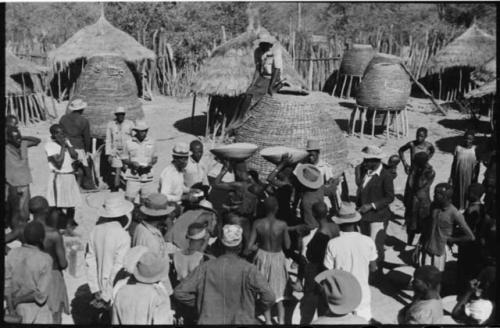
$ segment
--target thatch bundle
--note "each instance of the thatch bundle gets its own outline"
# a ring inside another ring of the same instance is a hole
[[[375,52],[371,45],[361,44],[354,44],[351,48],[345,52],[341,62],[339,71],[341,75],[362,76],[367,66],[373,57]]]
[[[376,53],[367,66],[364,73],[365,75],[373,66],[374,65],[380,63],[391,63],[398,64],[402,63],[402,58],[394,55],[382,53]]]
[[[471,79],[478,85],[482,85],[495,79],[497,75],[496,62],[496,58],[494,57],[483,65],[474,71],[471,75]]]
[[[102,14],[95,24],[87,26],[77,32],[57,49],[53,50],[48,53],[48,58],[54,67],[54,71],[60,71],[64,69],[71,63],[81,58],[89,58],[96,55],[103,54],[112,53],[120,56],[128,62],[136,64],[145,59],[155,60],[155,56],[154,52],[146,48],[136,41],[133,37],[111,25]]]
[[[439,51],[429,60],[428,69],[430,73],[436,73],[451,67],[478,67],[496,55],[496,38],[493,36],[480,29],[474,24],[461,35]]]
[[[235,97],[245,93],[251,83],[253,75],[255,71],[254,54],[255,47],[254,43],[258,38],[259,32],[268,33],[263,27],[257,30],[252,29],[228,41],[214,50],[209,58],[205,62],[199,72],[191,88],[197,94]],[[283,60],[283,68],[282,77],[294,85],[301,86],[305,86],[305,82],[298,72],[294,69],[294,64],[290,55],[279,42],[273,46],[281,48]]]
[[[333,166],[336,173],[341,173],[347,166],[347,156],[348,152],[347,143],[343,133],[336,123],[335,118],[335,108],[328,94],[319,92],[311,92],[308,96],[301,96],[276,94],[272,97],[267,95],[254,107],[249,118],[236,132],[235,142],[250,142],[259,145],[259,151],[266,147],[277,146],[284,146],[304,149],[308,139],[319,140],[321,148],[321,158]],[[257,152],[248,161],[249,167],[256,170],[264,177],[273,170],[275,166],[264,159]]]
[[[5,48],[5,73],[9,76],[20,74],[40,74],[45,73],[49,70],[46,67],[36,64],[27,60],[21,59],[15,56],[12,52]]]
[[[9,76],[5,76],[5,95],[22,95],[23,91],[22,87],[16,82],[11,78]]]
[[[356,94],[356,100],[357,104],[371,109],[382,110],[397,110],[404,109],[409,97],[411,89],[411,85],[410,78],[400,64],[388,63],[379,63],[373,65],[365,74]]]
[[[114,110],[119,106],[125,107],[127,119],[134,120],[143,118],[144,116],[141,103],[137,97],[138,91],[136,82],[132,73],[123,59],[117,55],[99,55],[90,58],[84,70],[76,83],[76,87],[72,99],[78,98],[84,100],[88,106],[84,111],[84,116],[90,121],[91,133],[92,137],[105,139],[106,130],[106,124],[110,121],[114,119]]]

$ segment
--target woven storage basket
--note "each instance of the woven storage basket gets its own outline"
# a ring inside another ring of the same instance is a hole
[[[114,111],[118,105],[125,108],[127,119],[132,120],[142,119],[144,115],[141,104],[138,98],[138,90],[135,78],[125,62],[120,56],[105,55],[91,57],[77,82],[72,99],[79,98],[87,102],[88,107],[84,110],[83,115],[89,120],[91,133],[92,137],[104,139],[106,134],[106,126],[108,122],[114,119]]]
[[[339,71],[341,75],[347,75],[362,76],[367,66],[373,57],[375,52],[371,45],[359,44],[354,44],[351,49],[347,50],[342,59]]]
[[[380,63],[389,63],[398,64],[402,63],[402,61],[401,57],[395,56],[390,54],[380,53],[376,53],[367,66],[364,73],[368,72],[373,66],[374,65]]]
[[[357,104],[363,106],[379,110],[399,110],[404,109],[409,97],[411,89],[411,84],[409,76],[399,64],[385,63],[379,63],[374,65],[366,73],[357,91],[356,100]]]
[[[264,148],[274,146],[284,146],[304,149],[308,139],[318,140],[321,147],[321,158],[333,166],[337,175],[347,169],[347,159],[348,151],[347,144],[342,131],[335,122],[335,107],[328,94],[319,92],[312,92],[306,96],[299,96],[279,94],[275,94],[271,97],[267,95],[253,108],[246,122],[236,130],[236,142],[249,142],[259,145],[259,150],[247,162],[250,168],[255,169],[264,180],[275,167],[258,153]]]

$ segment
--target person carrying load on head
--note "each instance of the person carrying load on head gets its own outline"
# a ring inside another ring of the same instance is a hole
[[[124,107],[119,106],[114,110],[115,118],[113,121],[108,122],[106,129],[105,152],[109,163],[115,172],[114,183],[110,189],[113,191],[117,191],[120,183],[120,173],[124,167],[122,160],[125,158],[124,148],[126,143],[132,136],[132,129],[134,128],[134,124],[132,121],[125,119],[126,113]]]

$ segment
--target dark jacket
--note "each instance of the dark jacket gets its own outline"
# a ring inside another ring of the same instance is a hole
[[[66,135],[72,144],[76,149],[83,149],[87,152],[91,152],[91,143],[90,126],[89,122],[86,118],[79,114],[74,112],[71,112],[62,116],[59,123],[63,128]]]
[[[174,296],[180,303],[190,306],[196,306],[199,314],[198,324],[211,324],[226,325],[230,324],[245,325],[258,324],[255,315],[255,306],[257,298],[265,308],[269,308],[275,301],[275,297],[266,279],[258,270],[256,266],[233,254],[224,254],[217,258],[204,263],[199,266],[180,283],[175,289]]]
[[[362,183],[366,174],[365,171],[359,181],[357,199],[357,206],[359,207],[365,204],[374,204],[376,208],[362,214],[362,221],[369,222],[383,222],[389,219],[392,215],[389,206],[394,201],[394,192],[393,177],[390,171],[384,168],[383,167],[379,175],[374,175],[363,189]]]

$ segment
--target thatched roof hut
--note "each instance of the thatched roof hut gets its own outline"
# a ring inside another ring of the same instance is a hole
[[[108,22],[102,14],[95,24],[84,27],[76,33],[57,49],[53,50],[48,53],[48,59],[57,70],[61,70],[68,66],[70,63],[82,58],[86,59],[99,54],[116,54],[123,58],[125,61],[136,64],[146,59],[153,60],[156,58],[154,52],[144,47],[131,36],[115,27]]]
[[[48,70],[46,67],[36,64],[27,60],[21,59],[17,57],[9,50],[5,48],[5,64],[6,74],[9,76],[20,74],[41,74],[47,72]]]
[[[22,89],[21,85],[20,85],[11,78],[9,76],[5,76],[5,95],[22,95],[23,90]]]
[[[198,74],[191,88],[197,94],[235,97],[245,93],[250,85],[255,69],[254,58],[253,58],[255,47],[254,43],[258,38],[259,32],[269,33],[267,30],[261,27],[260,29],[251,29],[236,37],[228,41],[214,50],[209,58],[205,62]],[[291,56],[281,44],[277,42],[277,46],[281,48],[283,60],[283,68],[282,77],[294,85],[306,86],[305,81],[295,69]]]
[[[439,72],[447,68],[456,67],[478,67],[496,55],[496,38],[493,36],[478,28],[477,25],[474,24],[462,34],[436,53],[429,61],[428,66],[429,73],[434,73]]]

